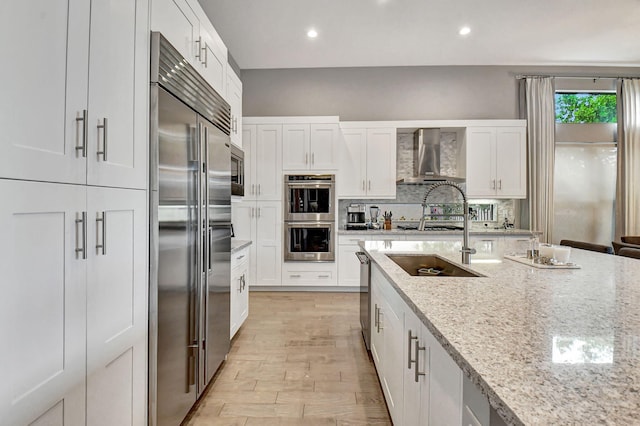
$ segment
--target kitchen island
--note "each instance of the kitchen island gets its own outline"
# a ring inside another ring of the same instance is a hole
[[[638,283],[640,264],[638,260],[573,249],[570,257],[581,269],[539,269],[501,258],[511,248],[497,247],[493,257],[486,254],[466,266],[485,277],[462,278],[450,277],[412,277],[387,257],[386,253],[434,253],[460,264],[459,241],[362,241],[361,246],[382,272],[393,289],[426,327],[462,371],[488,400],[491,406],[507,424],[638,424],[640,420],[640,287]]]

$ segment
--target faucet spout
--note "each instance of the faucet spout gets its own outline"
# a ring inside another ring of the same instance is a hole
[[[423,213],[427,205],[426,201],[430,194],[436,189],[443,186],[449,186],[454,188],[459,191],[463,199],[463,245],[461,250],[462,256],[462,264],[470,264],[470,255],[476,253],[475,249],[469,247],[469,210],[468,201],[466,195],[460,186],[453,182],[449,181],[444,181],[442,182],[438,182],[430,186],[423,198],[422,204],[423,208]],[[419,230],[424,230],[424,213],[419,226]]]

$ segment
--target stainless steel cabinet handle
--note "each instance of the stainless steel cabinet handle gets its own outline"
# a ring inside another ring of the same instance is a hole
[[[311,164],[314,165],[315,163],[315,155],[313,152],[311,155]]]
[[[498,190],[502,190],[502,185],[501,181],[502,182],[500,178],[498,181]]]
[[[245,257],[245,255],[241,255],[236,258],[238,260],[239,260]]]
[[[368,190],[371,190],[371,180],[369,180],[368,183]]]
[[[412,331],[410,329],[408,332],[408,349],[407,353],[408,357],[408,361],[407,368],[411,370],[411,365],[416,362],[416,361],[412,359],[411,354],[412,344],[413,340],[417,340],[418,339],[417,335],[415,336],[412,335]]]
[[[378,308],[377,319],[377,329],[378,333],[385,328],[381,326],[381,324],[380,315],[384,315],[381,308]]]
[[[242,278],[242,290],[244,291],[246,287],[246,274],[243,274],[241,278]]]
[[[202,62],[206,69],[208,66],[208,58],[207,45],[206,41],[203,48],[202,46],[202,50],[204,53],[204,59]]]
[[[82,111],[82,116],[76,118],[76,123],[82,120],[82,125],[81,138],[82,140],[81,145],[75,147],[76,152],[81,150],[82,157],[86,157],[86,147],[88,132],[87,109]]]
[[[308,153],[305,153],[305,165],[308,164]]]
[[[102,155],[102,157],[103,161],[107,161],[107,140],[108,122],[106,117],[104,118],[103,119],[103,124],[97,126],[98,129],[102,129],[103,133],[103,147],[102,151],[97,151],[98,156]]]
[[[289,274],[290,278],[299,278],[302,276],[299,274],[290,274],[290,276]]]
[[[377,327],[378,323],[378,308],[376,303],[374,306],[374,327],[378,328]]]
[[[424,372],[419,372],[419,352],[424,350],[427,348],[419,345],[419,341],[417,341],[415,347],[415,359],[416,365],[414,377],[415,382],[419,382],[419,376],[424,376],[427,374]]]
[[[96,218],[96,226],[99,222],[102,225],[98,228],[98,232],[101,232],[102,235],[101,244],[96,244],[96,249],[100,250],[101,248],[101,253],[102,255],[106,255],[106,211],[102,211],[100,216]]]
[[[77,224],[81,224],[81,234],[80,239],[78,233],[76,235],[76,246],[75,250],[77,259],[78,253],[81,253],[81,259],[87,259],[86,244],[87,231],[86,227],[87,223],[87,213],[83,211],[80,218],[76,217],[75,221],[76,227],[76,232],[77,232]],[[82,247],[78,247],[79,240],[81,241]]]
[[[258,212],[257,217],[260,218],[261,216],[261,209],[259,206],[257,209],[257,214]]]
[[[492,180],[491,189],[495,190],[496,188],[496,180],[494,179]]]
[[[365,186],[365,180],[362,180],[362,190],[364,191],[366,189]]]
[[[238,292],[241,293],[242,293],[242,276],[238,277]]]
[[[261,195],[261,184],[258,184],[257,187],[257,195]]]
[[[196,59],[201,60],[201,37],[200,35],[196,41],[195,39],[195,42],[197,46],[195,57]]]
[[[318,278],[328,278],[331,276],[327,275],[318,275]]]
[[[255,195],[255,184],[252,184],[251,187],[251,194],[254,195]]]

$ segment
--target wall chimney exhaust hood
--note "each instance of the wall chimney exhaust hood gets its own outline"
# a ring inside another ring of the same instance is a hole
[[[463,178],[441,175],[440,170],[440,128],[425,128],[414,131],[413,157],[414,161],[413,176],[410,178],[405,178],[398,181],[397,184],[428,184],[445,181],[460,182],[464,182]]]

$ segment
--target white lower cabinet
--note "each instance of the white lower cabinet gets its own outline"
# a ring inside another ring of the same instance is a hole
[[[147,224],[145,191],[104,188],[0,179],[0,197],[11,202],[0,204],[0,233],[3,237],[0,247],[0,274],[9,285],[0,301],[0,320],[3,325],[3,341],[15,343],[2,345],[0,351],[0,417],[5,424],[130,425],[146,425],[147,331]]]
[[[232,210],[235,237],[239,239],[252,241],[250,252],[249,285],[254,286],[279,286],[283,283],[281,278],[282,268],[282,203],[278,201],[245,201],[232,204]]]
[[[233,338],[248,316],[249,308],[249,286],[250,276],[249,272],[250,256],[250,247],[246,247],[231,254],[231,260],[230,315],[230,338]]]
[[[338,238],[338,252],[337,256],[338,270],[338,286],[360,286],[360,262],[354,253],[361,251],[361,249],[358,244],[358,241],[364,240],[364,237],[340,236]]]
[[[426,425],[429,421],[429,413],[430,348],[427,342],[427,330],[413,312],[407,309],[405,313],[404,352],[404,424],[409,425]]]
[[[402,348],[403,336],[404,313],[402,309],[402,302],[399,296],[395,297],[391,292],[392,291],[376,264],[372,264],[371,273],[371,305],[374,312],[372,329],[371,349],[381,385],[393,423],[399,425],[403,424],[403,365],[402,360],[403,352]]]
[[[295,262],[284,262],[282,273],[282,286],[335,286],[337,282],[336,262]]]
[[[488,426],[490,422],[490,410],[488,401],[477,386],[464,376],[460,368],[413,310],[404,302],[382,273],[378,266],[374,263],[371,270],[371,351],[393,424],[410,426],[427,425],[432,426],[469,425]]]

